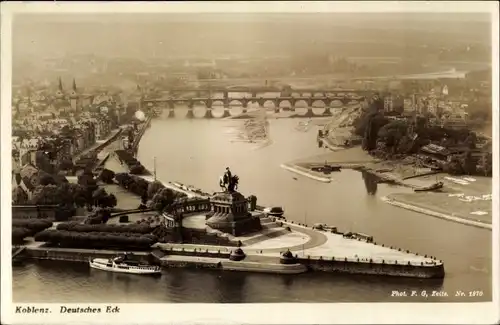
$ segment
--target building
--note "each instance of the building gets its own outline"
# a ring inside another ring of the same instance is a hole
[[[71,104],[66,95],[64,91],[62,82],[61,78],[59,78],[58,83],[58,88],[55,94],[54,99],[51,104],[50,106],[56,111],[61,112],[66,112],[70,110],[71,110]]]
[[[385,96],[384,97],[384,112],[392,112],[394,108],[393,98],[392,94],[390,94]]]
[[[76,112],[80,111],[82,107],[81,104],[80,97],[77,91],[76,82],[74,78],[73,80],[72,89],[69,95],[69,99],[70,103],[71,111]]]
[[[468,127],[466,114],[462,115],[458,115],[454,114],[449,116],[444,116],[441,120],[441,126],[444,127],[454,129],[463,129]]]
[[[432,115],[435,116],[439,116],[441,113],[439,109],[437,97],[435,95],[431,95],[427,100],[427,113]]]
[[[428,144],[430,145],[423,146],[420,150],[422,156],[431,160],[434,160],[442,164],[442,163],[446,163],[451,157],[452,152],[446,148],[438,145],[432,144]]]
[[[33,165],[29,163],[20,169],[18,175],[15,176],[17,181],[18,186],[22,189],[24,193],[26,193],[28,200],[32,199],[35,188],[40,184],[40,176],[41,178],[40,171]]]

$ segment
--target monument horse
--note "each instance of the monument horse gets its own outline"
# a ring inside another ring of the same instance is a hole
[[[232,175],[231,171],[230,170],[228,166],[223,176],[221,176],[219,180],[219,184],[221,188],[224,192],[235,192],[237,189],[239,181],[239,177],[236,175]]]

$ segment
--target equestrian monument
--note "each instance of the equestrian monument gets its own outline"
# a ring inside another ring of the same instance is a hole
[[[259,213],[248,211],[249,202],[242,194],[237,191],[239,180],[238,176],[232,174],[229,168],[226,168],[225,174],[220,178],[219,183],[222,191],[214,194],[210,199],[211,210],[206,216],[206,225],[211,228],[235,236],[239,236],[260,231],[262,228],[260,221]]]

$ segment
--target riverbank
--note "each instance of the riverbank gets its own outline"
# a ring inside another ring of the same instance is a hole
[[[488,204],[490,209],[476,210],[478,206],[469,206],[457,200],[451,199],[447,194],[437,193],[396,193],[383,197],[382,200],[387,203],[398,207],[435,217],[471,226],[492,230],[491,209],[491,204]],[[484,215],[471,215],[471,212],[482,211],[484,210],[491,210]]]

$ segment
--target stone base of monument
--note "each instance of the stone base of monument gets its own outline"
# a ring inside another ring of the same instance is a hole
[[[237,237],[256,232],[262,230],[261,222],[259,217],[254,215],[248,211],[248,201],[243,195],[238,192],[224,192],[216,194],[210,198],[211,210],[207,216],[206,225],[211,228]]]
[[[235,237],[242,236],[262,230],[262,227],[260,222],[260,218],[252,216],[244,219],[239,219],[236,221],[228,221],[224,218],[217,218],[217,215],[207,220],[206,225],[213,229],[218,230],[222,232],[230,234]]]

